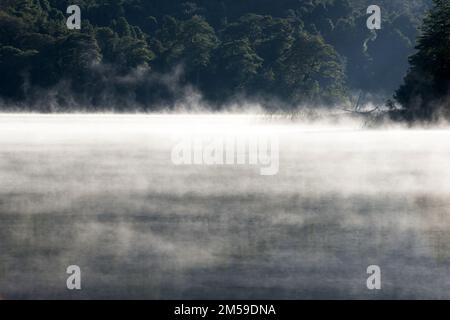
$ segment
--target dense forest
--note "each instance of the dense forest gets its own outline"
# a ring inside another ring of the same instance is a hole
[[[368,0],[128,0],[0,0],[0,94],[3,106],[13,105],[17,108],[47,112],[77,110],[149,111],[164,107],[174,107],[181,101],[187,104],[200,98],[213,108],[220,108],[233,101],[263,101],[267,108],[294,108],[300,105],[331,106],[349,104],[353,96],[362,93],[371,100],[389,98],[401,84],[409,66],[407,58],[413,54],[423,17],[432,4],[433,0],[376,0],[382,10],[382,30],[370,30],[366,27]],[[435,66],[447,81],[439,91],[442,97],[448,88],[449,27],[448,0],[434,0],[435,4],[446,7],[448,11],[425,19],[424,34],[420,37],[419,50],[438,40],[447,61],[432,60],[446,67]],[[411,96],[421,90],[416,83],[432,53],[417,53],[411,59],[412,65],[404,84],[396,93],[397,100],[403,105],[411,105]],[[80,5],[82,16],[81,30],[70,30],[66,27],[67,7],[73,4]],[[439,39],[434,39],[433,21],[438,16],[445,25]],[[415,97],[414,103],[424,107]]]

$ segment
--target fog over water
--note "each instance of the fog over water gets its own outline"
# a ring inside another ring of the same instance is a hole
[[[383,298],[450,298],[450,129],[390,128],[369,130],[354,120],[338,124],[293,122],[282,119],[244,115],[34,115],[0,114],[0,297],[5,299],[24,298],[125,298],[166,299],[263,298],[267,299],[348,298],[378,299]],[[260,176],[260,165],[175,165],[171,159],[171,151],[178,142],[187,137],[245,137],[254,136],[277,137],[279,144],[279,170],[277,175]],[[82,291],[69,291],[66,287],[66,267],[77,264],[82,269]],[[383,290],[368,290],[366,268],[372,264],[381,266]]]

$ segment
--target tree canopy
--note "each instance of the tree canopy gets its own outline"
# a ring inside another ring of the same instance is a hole
[[[45,111],[64,110],[81,107],[91,110],[153,110],[163,106],[171,106],[184,95],[196,90],[211,105],[221,106],[234,99],[275,99],[288,108],[294,108],[300,104],[333,106],[347,101],[352,93],[362,91],[375,95],[389,95],[399,86],[408,67],[407,58],[412,53],[419,23],[431,0],[400,1],[396,0],[378,0],[383,10],[382,30],[370,31],[366,26],[368,0],[221,0],[164,0],[2,0],[0,8],[0,99],[35,110]],[[82,13],[82,30],[68,30],[66,26],[66,8],[73,4],[79,5]],[[421,53],[412,58],[413,67],[409,77],[414,79],[421,61],[429,59],[426,53]],[[419,46],[427,46],[427,35],[435,32],[431,29],[424,33]],[[406,95],[404,87],[398,92],[399,99]],[[50,98],[55,102],[50,105],[45,103]]]
[[[411,67],[405,79],[404,84],[396,91],[396,98],[402,105],[405,109],[406,116],[410,119],[432,120],[443,116],[450,119],[450,4],[449,0],[434,0],[434,5],[424,20],[422,31],[416,47],[417,52],[409,58]]]

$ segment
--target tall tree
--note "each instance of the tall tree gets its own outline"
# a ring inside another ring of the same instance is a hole
[[[395,96],[397,100],[405,109],[408,117],[415,119],[432,120],[442,114],[449,118],[450,114],[450,4],[449,0],[434,0],[434,6],[424,20],[421,34],[418,40],[417,51],[409,60],[411,66],[402,86],[398,90]]]

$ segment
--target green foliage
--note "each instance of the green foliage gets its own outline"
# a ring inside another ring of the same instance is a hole
[[[257,55],[251,46],[250,41],[246,38],[243,39],[233,40],[222,44],[218,51],[218,60],[221,64],[218,68],[218,72],[216,72],[217,77],[230,80],[228,85],[232,89],[244,89],[245,87],[258,73],[263,64],[263,59]]]
[[[450,118],[450,102],[449,98],[450,88],[450,3],[446,0],[434,0],[434,6],[424,20],[421,34],[418,40],[417,51],[410,59],[411,68],[405,78],[404,83],[396,93],[396,98],[406,110],[408,117],[414,119],[421,119],[430,120],[442,114]]]
[[[373,34],[365,26],[367,5],[371,4],[369,0],[278,0],[215,1],[195,0],[184,1],[176,0],[79,0],[75,2],[82,8],[82,29],[78,31],[66,29],[66,8],[74,2],[66,0],[1,0],[0,8],[0,99],[25,100],[34,93],[52,89],[62,83],[68,84],[74,99],[93,108],[102,108],[111,103],[130,105],[147,110],[158,104],[173,102],[185,86],[193,86],[212,102],[222,104],[238,96],[276,98],[294,107],[300,104],[337,104],[347,100],[349,91],[389,92],[398,86],[407,68],[407,56],[411,54],[420,16],[430,0],[396,1],[380,0],[383,10],[383,31]],[[68,99],[58,98],[59,103]]]
[[[295,100],[304,101],[315,101],[319,99],[325,100],[325,102],[331,103],[339,100],[344,93],[344,70],[339,56],[332,46],[326,44],[320,36],[304,33],[300,33],[298,37],[290,49],[281,58],[280,62],[282,79],[282,88],[286,89],[286,94],[291,94]]]

